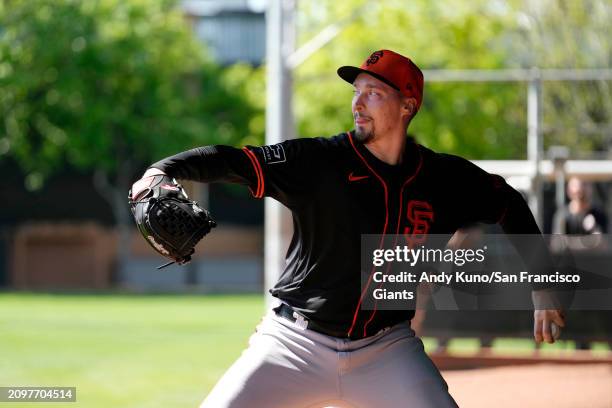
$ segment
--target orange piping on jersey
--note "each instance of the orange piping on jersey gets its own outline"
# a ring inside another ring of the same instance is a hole
[[[255,194],[251,189],[251,192],[255,198],[263,198],[264,186],[263,173],[260,165],[254,153],[250,151],[247,147],[243,147],[242,149],[250,160],[254,168],[257,178],[257,188]]]
[[[255,154],[249,150],[249,152],[252,156],[259,171],[260,179],[261,182],[259,195],[258,198],[263,198],[265,190],[265,181],[262,168],[260,163]]]
[[[253,154],[247,147],[243,147],[242,149],[249,159],[250,160],[255,172],[257,179],[257,187],[255,192],[253,192],[250,188],[251,192],[255,198],[260,198],[261,182],[261,175],[259,171],[259,169],[253,156]]]
[[[381,242],[379,243],[379,247],[382,247],[384,238],[384,234],[386,234],[388,223],[389,214],[388,205],[388,189],[386,184],[383,178],[376,173],[357,149],[351,135],[349,131],[347,133],[350,143],[357,155],[363,162],[369,170],[381,183],[383,187],[385,196],[385,212],[386,210],[384,228],[382,233]],[[356,323],[359,310],[366,292],[372,280],[375,267],[374,266],[371,272],[366,285],[362,292],[358,303],[355,309],[351,326],[347,334],[350,337],[354,328]]]
[[[415,173],[406,180],[403,184],[400,190],[399,201],[399,207],[398,218],[394,242],[393,246],[396,246],[402,217],[403,195],[404,188],[414,180],[421,170],[422,165],[423,161],[422,155],[420,150],[417,145],[417,150],[419,154],[419,162],[417,166]],[[375,315],[377,311],[377,298],[374,303],[374,308],[369,319],[366,322],[364,326],[364,338],[369,323],[373,320]],[[383,282],[380,282],[376,289],[382,288]],[[385,275],[388,270],[390,266],[388,263]]]
[[[404,188],[414,180],[421,170],[423,162],[422,153],[418,149],[419,157],[419,163],[416,170],[414,174],[407,179],[402,186],[400,190],[400,203],[398,216],[398,220],[396,230],[396,236],[399,232],[401,221],[403,201],[403,192]]]

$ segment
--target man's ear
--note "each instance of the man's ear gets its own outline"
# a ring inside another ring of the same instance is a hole
[[[404,98],[402,105],[402,110],[407,114],[410,116],[413,116],[416,110],[416,102],[415,98]]]

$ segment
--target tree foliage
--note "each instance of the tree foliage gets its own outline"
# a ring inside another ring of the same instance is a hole
[[[16,1],[0,3],[0,105],[0,156],[12,156],[30,174],[27,180],[30,187],[39,187],[41,179],[67,163],[80,168],[101,170],[117,183],[117,176],[164,156],[197,145],[215,143],[239,143],[248,130],[248,122],[241,119],[251,116],[253,109],[240,92],[229,87],[237,71],[227,73],[207,58],[203,45],[193,37],[190,26],[174,1],[146,0],[111,0],[89,1],[64,0]]]
[[[30,175],[29,184],[35,188],[42,177],[65,163],[118,175],[120,163],[140,164],[195,145],[215,143],[240,144],[263,144],[265,92],[264,69],[240,65],[222,69],[207,58],[202,44],[198,44],[175,1],[147,0],[111,0],[87,1],[67,0],[13,1],[0,3],[0,157],[13,156]],[[527,2],[522,0],[490,0],[432,2],[423,0],[350,1],[313,0],[298,3],[299,45],[329,24],[349,20],[340,35],[305,62],[296,71],[294,107],[299,136],[331,135],[353,127],[350,111],[351,88],[334,74],[339,65],[359,64],[374,49],[389,48],[410,56],[424,69],[558,68],[610,68],[609,22],[611,10],[604,0]],[[409,130],[423,143],[433,148],[476,158],[525,158],[526,146],[526,85],[522,83],[434,83],[426,80],[425,101]],[[565,144],[583,151],[606,150],[610,143],[610,117],[612,110],[610,82],[543,83],[545,144]]]
[[[301,41],[306,41],[327,25],[340,21],[351,20],[336,38],[298,68],[296,75],[296,91],[295,108],[299,134],[305,136],[332,134],[353,127],[350,111],[351,89],[334,74],[340,65],[359,65],[373,50],[389,48],[409,56],[423,69],[460,69],[543,68],[610,68],[609,22],[611,9],[603,0],[574,1],[552,0],[530,2],[519,0],[433,1],[421,0],[408,2],[400,0],[339,2],[327,0],[301,1],[298,22]],[[428,82],[426,77],[424,104],[409,129],[423,143],[435,149],[459,154],[476,159],[518,159],[526,157],[527,127],[527,88],[525,83],[509,82],[486,83]],[[544,82],[544,125],[547,144],[562,143],[585,150],[604,149],[610,138],[610,81],[585,83]]]
[[[509,66],[570,69],[609,68],[612,62],[612,48],[609,25],[612,18],[612,7],[609,1],[601,0],[568,1],[558,0],[544,0],[536,2],[527,2],[512,0],[507,5],[509,14],[513,17],[503,37],[507,46],[507,54],[518,57],[507,62]],[[545,147],[556,144],[571,146],[573,157],[604,155],[612,146],[612,81],[552,81],[543,83],[543,122]]]

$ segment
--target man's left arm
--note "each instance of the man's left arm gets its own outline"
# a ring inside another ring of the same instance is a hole
[[[552,271],[553,262],[547,245],[533,216],[527,204],[520,193],[504,182],[500,181],[499,193],[505,196],[506,206],[498,222],[523,259],[532,268]],[[533,285],[532,298],[534,305],[534,338],[537,343],[544,341],[552,344],[560,334],[560,328],[565,327],[565,314],[559,298],[550,288],[542,285]],[[531,238],[527,240],[518,237],[527,235]]]
[[[452,186],[454,194],[465,199],[457,201],[456,211],[461,213],[459,217],[465,226],[475,223],[499,224],[529,269],[543,274],[555,272],[551,254],[531,211],[520,193],[506,183],[503,177],[489,173],[467,160],[458,156],[442,154],[440,156],[445,163],[446,167],[452,169]],[[532,282],[532,298],[534,305],[534,337],[537,343],[544,341],[553,343],[558,334],[553,336],[552,322],[559,329],[565,325],[563,308],[557,288]],[[524,239],[527,235],[531,239]]]

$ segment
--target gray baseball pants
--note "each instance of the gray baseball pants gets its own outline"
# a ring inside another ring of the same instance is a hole
[[[199,408],[320,408],[324,407],[345,408],[436,408],[457,407],[442,376],[426,354],[421,341],[410,327],[408,322],[403,322],[365,339],[351,340],[332,337],[310,330],[279,316],[272,311],[264,317],[249,341],[249,346],[222,377]]]

